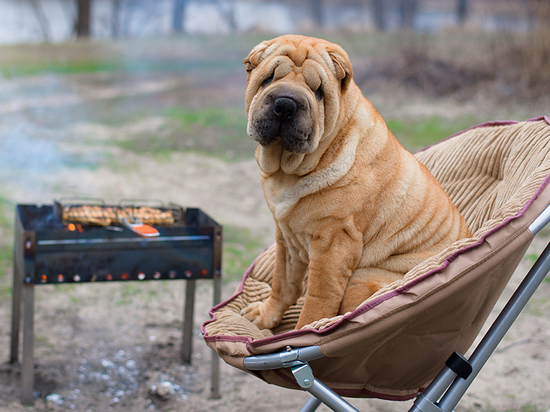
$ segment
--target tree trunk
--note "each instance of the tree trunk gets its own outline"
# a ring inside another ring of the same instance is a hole
[[[406,30],[412,31],[414,27],[414,22],[418,4],[418,0],[400,0],[399,8],[401,19],[401,26]]]
[[[237,30],[237,22],[235,16],[235,4],[234,0],[224,1],[217,0],[213,0],[213,2],[218,8],[221,17],[227,22],[230,33],[235,33]]]
[[[49,23],[47,18],[38,0],[31,0],[31,5],[36,16],[38,22],[42,31],[43,36],[45,41],[50,41],[50,36]]]
[[[457,16],[459,24],[462,25],[464,24],[467,18],[468,14],[468,0],[457,0]]]
[[[174,0],[172,27],[173,32],[178,33],[185,33],[185,24],[184,26],[186,8],[189,0]]]
[[[77,14],[76,31],[77,37],[90,37],[91,7],[91,0],[77,0]]]
[[[380,31],[384,31],[388,28],[386,27],[385,10],[385,5],[384,0],[371,0],[371,6],[375,24],[376,28]]]
[[[320,28],[324,27],[323,8],[323,1],[321,0],[309,0],[309,7],[310,11],[315,27]]]
[[[118,38],[120,35],[120,18],[121,4],[121,0],[113,0],[112,14],[111,23],[111,36],[114,38]]]

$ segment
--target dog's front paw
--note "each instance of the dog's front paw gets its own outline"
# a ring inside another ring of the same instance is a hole
[[[245,318],[250,321],[256,326],[260,329],[271,329],[278,325],[283,318],[272,310],[267,302],[256,302],[251,304],[245,308],[241,311],[241,315]]]

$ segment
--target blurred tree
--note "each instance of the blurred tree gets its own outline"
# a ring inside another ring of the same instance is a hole
[[[29,0],[29,1],[38,21],[45,41],[49,41],[50,37],[49,23],[40,3],[38,0]]]
[[[184,33],[185,31],[184,20],[185,22],[185,13],[189,0],[174,0],[173,14],[172,25],[172,30],[176,33]]]
[[[318,28],[322,28],[324,26],[324,22],[323,11],[324,1],[322,0],[308,0],[308,8],[309,8],[314,25]]]
[[[116,38],[120,36],[120,15],[122,3],[122,0],[113,0],[112,14],[111,21],[111,37]]]
[[[457,13],[457,17],[460,24],[460,26],[464,24],[467,18],[468,14],[468,0],[457,0],[457,10],[456,8]]]
[[[536,26],[540,24],[540,21],[544,19],[546,12],[550,5],[548,0],[523,0],[524,6],[526,10],[529,26],[531,30],[536,29]],[[541,20],[541,15],[543,17]]]
[[[414,22],[417,10],[418,10],[418,0],[399,0],[399,11],[401,23],[401,27],[407,30],[412,30],[414,27]]]
[[[385,4],[384,0],[371,0],[371,6],[375,24],[376,28],[380,31],[385,31],[387,28],[386,24],[385,9]]]
[[[209,3],[215,5],[218,9],[218,11],[223,19],[227,22],[230,32],[237,32],[237,23],[235,17],[235,4],[234,0],[228,0],[224,1],[218,0],[204,0],[203,3]],[[185,33],[185,14],[188,6],[191,0],[174,0],[173,6],[172,25],[172,31],[176,33]]]
[[[219,12],[223,19],[227,22],[229,30],[233,33],[237,31],[237,22],[235,16],[235,0],[211,0],[218,8]]]
[[[76,0],[77,8],[77,19],[75,23],[75,29],[77,37],[90,37],[91,5],[92,0]]]
[[[301,8],[306,11],[311,19],[313,24],[316,28],[321,28],[325,25],[324,12],[325,4],[330,3],[334,5],[339,5],[345,2],[347,0],[278,0],[282,3],[286,3],[291,9],[293,6],[297,6]],[[268,2],[271,0],[258,0],[261,2]]]

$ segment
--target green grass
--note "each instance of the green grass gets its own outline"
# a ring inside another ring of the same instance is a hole
[[[101,41],[81,41],[53,44],[31,44],[0,46],[0,76],[8,78],[49,73],[72,74],[76,73],[115,72],[141,73],[150,72],[178,72],[211,70],[222,71],[241,69],[243,58],[253,45],[242,38],[229,36],[224,41],[217,37],[186,36],[182,37],[151,39],[132,39]]]
[[[180,122],[183,129],[190,129],[190,126],[195,125],[202,127],[208,127],[229,128],[241,132],[246,132],[246,118],[244,110],[228,108],[208,108],[198,111],[185,111],[178,108],[172,108],[167,111],[167,116]]]
[[[246,135],[246,126],[247,122],[243,107],[208,107],[201,110],[186,110],[178,108],[171,108],[166,110],[163,115],[177,122],[177,129],[167,135],[160,137],[148,134],[141,134],[135,135],[130,138],[116,143],[119,147],[139,154],[162,155],[176,151],[191,151],[213,156],[229,161],[240,160],[253,157],[256,144]]]
[[[172,38],[106,41],[79,41],[70,43],[10,46],[0,46],[0,77],[9,77],[48,73],[62,74],[103,72],[138,73],[170,72],[174,73],[199,72],[219,78],[236,71],[242,72],[242,59],[254,45],[270,36],[262,35],[238,35],[234,36],[184,36]],[[246,136],[246,118],[243,105],[186,110],[179,107],[165,108],[152,107],[148,96],[144,104],[146,113],[133,112],[136,116],[156,113],[177,121],[180,125],[178,130],[168,136],[140,135],[116,144],[125,149],[142,154],[165,154],[175,151],[195,151],[228,160],[239,160],[252,157],[256,145]],[[388,119],[389,127],[406,148],[412,151],[425,147],[478,122],[469,118],[450,120],[435,116],[414,120]],[[402,34],[344,34],[312,33],[341,44],[359,64],[367,56],[388,56],[394,54],[405,41]],[[128,120],[126,113],[138,109],[129,102],[141,101],[139,97],[106,103],[116,106],[104,111],[101,104],[94,106],[95,113],[88,116],[109,117],[109,113],[116,113],[118,120]],[[437,51],[438,39],[428,36],[430,47]]]
[[[434,116],[425,119],[411,120],[401,120],[393,118],[386,119],[387,125],[404,147],[413,152],[438,142],[445,138],[481,122],[469,117],[460,118],[455,120],[449,120],[438,116]]]
[[[0,73],[3,77],[10,78],[20,76],[24,76],[48,73],[68,74],[69,73],[88,73],[106,71],[113,71],[122,67],[114,62],[84,61],[78,62],[46,61],[46,62],[17,65],[8,65],[0,66]]]
[[[86,73],[102,71],[179,71],[213,69],[242,69],[242,60],[257,43],[276,36],[268,33],[248,33],[240,35],[215,36],[201,35],[189,35],[142,39],[80,40],[62,43],[49,43],[0,46],[0,74],[5,77],[23,76],[44,73]],[[315,36],[338,43],[347,51],[353,62],[369,57],[388,56],[413,43],[449,58],[459,57],[463,60],[479,59],[486,56],[494,42],[494,35],[465,32],[440,33],[436,36],[424,35],[413,35],[401,32],[381,33],[357,33],[314,32],[302,34]],[[474,43],[479,47],[465,48],[463,44]]]
[[[166,110],[163,115],[177,122],[179,126],[176,131],[167,136],[159,137],[145,134],[133,136],[132,139],[116,142],[119,146],[127,150],[142,154],[164,154],[176,151],[191,151],[214,156],[230,161],[252,158],[256,144],[247,137],[246,130],[247,122],[243,107],[208,107],[201,110],[186,110],[179,108],[171,108]],[[415,120],[403,120],[392,118],[387,119],[388,126],[402,144],[412,152],[424,148],[460,131],[479,123],[475,118],[467,117],[451,120],[436,116]]]
[[[523,257],[531,264],[533,264],[538,260],[539,256],[539,255],[535,253],[530,253],[532,254],[527,254]]]
[[[8,199],[0,195],[0,227],[2,230],[6,229],[12,231],[13,229],[14,208],[14,204]]]
[[[546,298],[531,298],[527,304],[525,312],[533,316],[537,316],[538,317],[543,316],[548,313],[549,303],[550,305],[550,300]]]
[[[531,266],[532,264],[533,266],[540,256],[539,254],[535,253],[532,253],[524,255],[524,258]],[[550,276],[546,276],[544,280],[545,283],[550,283]]]
[[[261,253],[267,246],[262,239],[252,234],[249,230],[232,226],[224,225],[223,256],[223,278],[226,282],[240,279],[244,273],[253,262],[257,255]]]
[[[230,160],[239,160],[252,157],[256,144],[249,139],[246,132],[247,122],[244,107],[229,107],[219,108],[211,107],[198,111],[189,111],[173,108],[167,111],[167,116],[179,122],[180,126],[180,132],[183,136],[187,135],[186,145],[190,145],[189,149],[200,152],[215,155]]]
[[[0,242],[0,300],[11,295],[12,288],[10,279],[7,279],[6,273],[11,270],[13,259],[13,228],[14,204],[4,197],[0,196],[0,233],[1,237]]]

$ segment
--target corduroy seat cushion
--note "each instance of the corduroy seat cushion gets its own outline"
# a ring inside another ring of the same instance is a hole
[[[244,370],[242,360],[245,356],[282,350],[287,346],[299,347],[318,344],[327,358],[311,362],[316,376],[338,393],[348,396],[373,396],[392,399],[409,399],[431,381],[449,355],[455,350],[464,352],[472,343],[532,239],[528,226],[550,202],[550,121],[545,117],[522,122],[497,122],[480,125],[451,137],[416,154],[417,158],[431,170],[466,219],[473,236],[456,242],[440,253],[412,269],[403,279],[387,286],[366,300],[358,309],[345,315],[318,321],[294,331],[303,300],[287,311],[282,323],[274,330],[260,330],[240,315],[240,311],[252,302],[265,299],[269,296],[274,262],[274,246],[260,255],[246,273],[236,295],[211,310],[211,319],[203,324],[202,331],[207,344],[219,353],[225,361]],[[260,376],[269,382],[292,388],[297,386],[287,371],[261,371]]]

